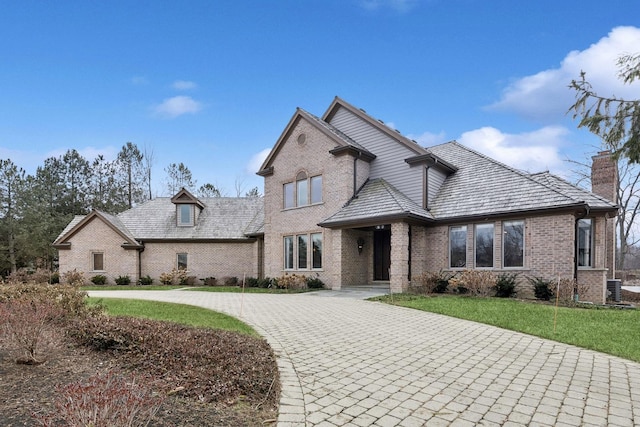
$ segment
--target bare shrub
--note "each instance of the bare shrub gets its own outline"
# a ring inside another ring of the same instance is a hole
[[[55,411],[44,415],[33,415],[43,427],[51,427],[61,425],[77,426],[110,427],[114,426],[121,427],[144,426],[148,425],[163,403],[165,397],[152,393],[151,382],[146,379],[131,377],[126,378],[111,371],[104,375],[95,375],[84,381],[76,382],[57,388],[56,399],[54,403]]]
[[[73,286],[83,286],[88,283],[85,277],[84,272],[74,269],[63,273],[62,276],[62,283],[67,284]]]
[[[465,270],[460,273],[449,280],[450,285],[459,289],[462,288],[472,295],[476,296],[485,297],[489,296],[495,291],[496,280],[495,276],[489,271],[475,270]]]
[[[53,302],[24,298],[0,303],[0,338],[4,344],[4,346],[18,363],[31,365],[44,363],[48,356],[61,346],[62,340],[62,334],[58,325],[64,315],[63,309]]]
[[[577,287],[577,283],[575,279],[571,278],[561,278],[552,281],[551,286],[557,289],[557,294],[558,300],[564,304],[573,303],[574,299],[575,291]]]
[[[441,270],[437,272],[425,272],[420,275],[412,277],[411,284],[409,290],[414,293],[420,294],[439,293],[445,293],[449,284],[449,280],[452,276]]]
[[[20,283],[9,285],[0,285],[0,303],[9,301],[22,300],[49,303],[53,304],[61,308],[65,317],[70,317],[85,316],[96,311],[85,304],[85,299],[88,294],[75,286],[59,284],[55,285],[51,285],[44,283]]]
[[[292,290],[296,290],[307,289],[307,279],[305,275],[291,274],[286,274],[276,279],[277,288],[282,289]]]
[[[188,276],[188,271],[184,269],[178,269],[174,268],[169,272],[162,273],[159,277],[160,282],[165,285],[189,285],[188,281],[192,280],[193,284],[195,284],[196,280],[195,276]],[[193,277],[193,279],[188,278]]]
[[[10,284],[31,283],[29,282],[40,283],[52,283],[57,274],[49,270],[43,269],[38,269],[34,270],[25,268],[21,268],[16,271],[11,273],[7,278],[7,282]]]

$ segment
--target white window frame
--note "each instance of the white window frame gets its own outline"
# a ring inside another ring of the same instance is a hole
[[[302,171],[297,174],[295,181],[289,182],[283,184],[283,209],[288,209],[304,207],[315,205],[323,203],[323,175],[319,175],[309,176],[306,172]]]

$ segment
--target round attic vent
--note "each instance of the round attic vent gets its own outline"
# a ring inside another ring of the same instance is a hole
[[[306,134],[304,133],[300,133],[302,134],[298,135],[297,140],[298,144],[303,145],[306,141]]]

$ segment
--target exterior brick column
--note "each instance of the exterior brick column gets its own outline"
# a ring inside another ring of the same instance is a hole
[[[408,290],[409,282],[408,276],[409,270],[409,225],[401,222],[391,224],[391,255],[390,278],[390,289],[392,293],[400,293]]]
[[[610,151],[603,151],[592,157],[591,178],[592,192],[614,203],[618,204],[618,173],[617,164]],[[615,268],[616,264],[615,257],[616,242],[615,229],[615,217],[606,219],[605,230],[605,249],[606,253],[605,258],[604,267],[608,269],[607,278],[615,278]]]

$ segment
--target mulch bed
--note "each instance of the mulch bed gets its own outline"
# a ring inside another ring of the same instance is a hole
[[[144,373],[158,378],[160,372],[171,372],[172,378],[181,378],[184,390],[167,397],[150,425],[162,427],[169,426],[254,426],[275,425],[279,395],[279,383],[275,358],[267,347],[267,358],[252,364],[251,348],[255,346],[258,353],[264,352],[264,341],[252,337],[234,336],[230,345],[226,335],[218,336],[216,331],[211,331],[219,348],[203,347],[202,342],[208,343],[207,332],[200,330],[190,332],[183,326],[161,324],[165,332],[157,342],[149,340],[149,344],[159,346],[163,339],[170,343],[175,334],[193,334],[195,341],[190,343],[191,349],[202,348],[205,354],[225,352],[234,356],[240,369],[252,369],[251,377],[272,384],[267,393],[253,396],[245,392],[214,393],[212,387],[234,383],[225,378],[219,367],[213,365],[206,358],[192,363],[191,359],[199,357],[193,349],[173,358],[168,356],[176,348],[156,348],[152,351],[135,345],[127,345],[121,341],[119,346],[97,350],[89,346],[79,344],[77,339],[65,338],[66,342],[50,355],[45,363],[38,365],[27,365],[17,364],[14,357],[0,347],[0,425],[6,427],[39,425],[31,414],[38,413],[51,413],[55,408],[56,387],[88,378],[98,373],[105,374],[110,371]],[[157,328],[159,322],[143,321],[134,328],[139,333],[144,333],[146,327]],[[127,321],[116,321],[120,332]],[[188,338],[183,337],[178,343],[184,346]],[[172,388],[167,379],[164,389]],[[243,361],[242,353],[251,355]],[[180,366],[184,366],[185,372],[181,372]],[[235,389],[227,385],[225,390]],[[195,394],[189,390],[198,390]]]

